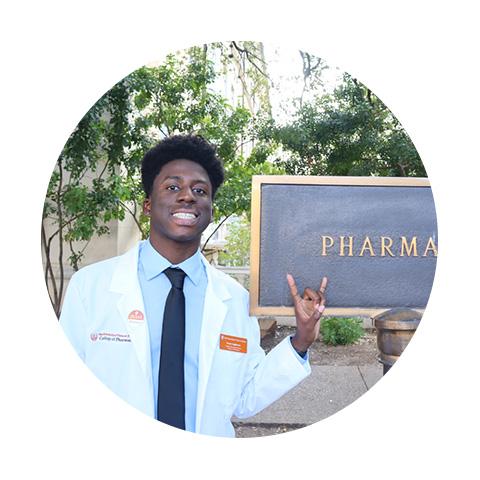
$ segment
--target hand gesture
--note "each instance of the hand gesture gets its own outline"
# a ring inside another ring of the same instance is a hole
[[[326,299],[325,294],[328,280],[325,276],[321,282],[319,290],[316,291],[310,288],[305,288],[303,297],[299,295],[294,279],[291,274],[287,274],[287,281],[289,285],[294,305],[297,329],[292,341],[294,348],[300,352],[306,352],[312,343],[315,341],[319,334],[320,322],[319,320],[325,308]]]

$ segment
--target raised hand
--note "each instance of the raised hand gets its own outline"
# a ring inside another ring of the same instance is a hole
[[[295,312],[297,331],[292,339],[292,343],[295,349],[300,352],[306,352],[312,343],[315,341],[319,334],[320,323],[319,320],[325,309],[326,298],[325,293],[328,281],[327,277],[323,277],[318,292],[308,287],[304,290],[303,296],[299,295],[293,276],[287,273],[287,279],[292,297]]]

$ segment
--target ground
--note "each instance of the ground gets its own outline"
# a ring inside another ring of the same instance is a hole
[[[377,357],[376,334],[372,331],[366,330],[365,336],[353,344],[349,345],[336,345],[338,346],[327,345],[323,342],[320,336],[309,349],[310,363],[314,365],[351,366],[367,365],[372,364],[377,362],[376,355]],[[261,345],[267,353],[276,345],[288,335],[293,335],[295,331],[295,327],[278,326],[273,334],[268,335],[262,339]]]
[[[377,356],[378,352],[376,342],[376,332],[367,329],[365,335],[355,343],[350,345],[339,345],[335,346],[327,345],[322,341],[321,337],[309,348],[310,364],[315,365],[350,366],[357,366],[374,364],[378,364]],[[297,429],[299,427],[290,425],[258,426],[246,426],[234,424],[237,438],[257,437],[277,434],[286,432]],[[267,353],[276,345],[287,336],[294,334],[295,327],[277,326],[275,332],[264,337],[261,342],[262,347]]]

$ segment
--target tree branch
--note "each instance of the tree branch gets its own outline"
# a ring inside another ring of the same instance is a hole
[[[60,283],[58,291],[58,303],[56,312],[58,316],[60,312],[60,305],[63,294],[64,282],[63,252],[63,229],[60,229],[59,234],[59,263]],[[61,163],[59,163],[59,184],[57,192],[57,199],[58,211],[59,225],[63,224],[62,223],[63,214],[61,202],[61,193],[63,178],[63,169]]]
[[[46,231],[44,225],[42,221],[41,232],[42,246],[44,250],[45,254],[45,259],[46,263],[45,268],[45,281],[49,295],[50,300],[53,308],[56,313],[58,312],[59,306],[57,287],[50,256],[50,248],[47,242],[46,237]],[[51,288],[53,292],[50,290],[49,285],[48,278],[50,274],[51,283]]]
[[[233,215],[233,213],[227,215],[218,225],[207,239],[204,244],[201,251],[202,253],[204,252],[209,241],[213,236],[219,229],[227,219]]]
[[[234,153],[236,153],[239,149],[242,150],[244,146],[252,142],[254,140],[250,138],[250,139],[247,140],[243,142],[239,142],[236,146],[234,150]]]
[[[251,57],[253,57],[263,63],[264,63],[264,60],[254,54],[247,49],[243,49],[237,45],[236,41],[232,41],[231,44],[240,54],[245,54],[246,57],[250,64],[256,69],[266,78],[270,81],[271,81],[267,73],[263,70],[253,61]]]
[[[129,213],[130,213],[132,217],[142,236],[143,238],[143,231],[141,225],[136,216],[136,212],[132,212],[130,209],[124,202],[120,201],[120,205]]]

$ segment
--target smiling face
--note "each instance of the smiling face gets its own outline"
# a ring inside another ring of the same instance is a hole
[[[212,186],[208,175],[205,169],[197,163],[186,159],[180,159],[171,161],[164,165],[155,178],[150,196],[144,201],[144,213],[150,216],[150,240],[155,249],[173,263],[179,263],[194,254],[199,247],[202,233],[212,220]]]

